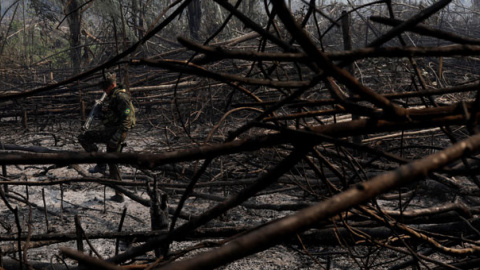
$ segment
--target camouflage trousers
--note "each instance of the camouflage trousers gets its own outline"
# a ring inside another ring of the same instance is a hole
[[[86,132],[78,136],[78,141],[87,152],[98,152],[99,148],[98,148],[97,144],[107,144],[107,152],[122,152],[122,143],[125,141],[127,134],[126,132],[123,133],[119,142],[117,142],[117,148],[112,148],[108,147],[108,143],[113,135],[117,132],[117,128],[104,128],[106,129],[94,130],[86,131]],[[111,177],[118,180],[122,180],[117,165],[113,163],[108,163],[110,176]],[[105,166],[105,164],[97,164],[100,166]]]
[[[87,152],[98,152],[99,148],[96,144],[100,143],[108,145],[108,143],[113,135],[117,132],[117,128],[104,128],[106,129],[92,130],[88,131],[78,136],[78,141]],[[126,139],[127,134],[125,131],[122,136],[119,142],[117,142],[117,148],[113,149],[107,146],[107,152],[121,152],[121,145]]]

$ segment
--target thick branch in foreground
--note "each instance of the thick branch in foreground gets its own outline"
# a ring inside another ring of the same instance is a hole
[[[167,265],[160,269],[212,269],[255,253],[277,244],[279,240],[296,233],[304,231],[321,221],[334,216],[354,206],[362,203],[392,189],[423,178],[429,173],[480,149],[480,135],[475,135],[440,152],[429,156],[421,160],[402,166],[396,170],[375,177],[368,181],[316,205],[298,212],[294,215],[283,218],[238,238],[219,248],[198,255],[193,258]]]

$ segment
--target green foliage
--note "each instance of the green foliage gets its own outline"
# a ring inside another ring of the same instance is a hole
[[[40,27],[40,23],[34,23],[24,26],[22,21],[16,20],[11,21],[11,28],[6,40],[4,41],[2,58],[4,67],[13,66],[25,66],[34,65],[40,62],[47,61],[51,62],[52,67],[59,68],[64,67],[66,62],[68,64],[68,51],[65,50],[68,48],[68,41],[61,37],[65,35],[58,31],[56,33],[51,31],[46,32],[44,28]],[[7,29],[0,29],[3,33]]]

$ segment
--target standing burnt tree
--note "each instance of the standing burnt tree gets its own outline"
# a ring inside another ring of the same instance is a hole
[[[199,34],[201,23],[202,18],[201,1],[199,0],[193,0],[188,6],[188,23],[190,32],[190,36],[195,40],[199,40]]]
[[[294,269],[405,269],[474,269],[479,263],[479,155],[480,145],[479,122],[480,94],[477,56],[480,51],[480,39],[475,37],[475,10],[461,1],[442,0],[432,3],[412,1],[380,1],[343,4],[310,1],[267,1],[263,3],[188,0],[165,3],[137,0],[133,6],[124,3],[113,18],[113,34],[93,27],[87,28],[92,53],[105,51],[105,47],[115,43],[118,53],[102,58],[100,53],[91,69],[57,82],[36,82],[35,87],[26,87],[12,75],[1,78],[14,87],[0,89],[1,125],[18,127],[22,118],[25,132],[30,114],[37,119],[35,129],[43,131],[69,123],[64,136],[54,130],[55,147],[30,147],[3,136],[0,163],[6,168],[1,183],[7,186],[0,194],[10,213],[19,214],[12,204],[28,201],[8,194],[8,190],[36,186],[61,186],[73,183],[92,183],[121,191],[150,215],[152,232],[137,226],[122,229],[124,213],[118,231],[95,233],[84,230],[78,216],[58,218],[71,225],[75,220],[76,229],[60,235],[43,235],[15,219],[16,229],[3,225],[3,238],[14,246],[11,250],[23,263],[34,265],[28,256],[31,242],[76,240],[76,245],[66,243],[58,249],[64,257],[100,269],[212,269],[244,262],[257,256],[259,267],[279,245],[301,258]],[[87,153],[80,151],[74,136],[85,114],[85,104],[91,104],[99,94],[96,82],[104,70],[121,71],[138,112],[137,140],[132,149],[123,153]],[[61,166],[77,170],[78,176],[37,182],[40,173],[20,179],[8,175],[6,169],[22,165],[37,166],[52,165],[42,170],[43,176]],[[123,181],[87,176],[82,165],[97,162],[116,162],[123,166]],[[91,252],[87,255],[82,242],[92,239],[114,238],[136,243],[122,252],[96,252],[95,243],[89,243]],[[67,1],[78,13],[89,1]],[[146,33],[139,31],[139,17],[148,27]],[[205,24],[206,39],[199,33],[200,21]],[[93,15],[99,11],[90,13],[95,22],[105,21]],[[114,42],[92,42],[101,37]]]
[[[82,8],[77,0],[73,0],[71,1],[62,1],[63,6],[64,4],[65,16],[66,16],[70,32],[70,44],[71,50],[70,50],[72,65],[73,63],[73,69],[74,75],[80,71],[82,50],[81,43],[81,35],[82,13]]]

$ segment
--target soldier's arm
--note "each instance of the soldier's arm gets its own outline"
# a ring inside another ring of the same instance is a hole
[[[132,126],[132,117],[134,113],[134,108],[131,107],[131,102],[126,98],[122,98],[119,103],[118,106],[118,110],[120,117],[122,130],[125,132],[129,130]]]
[[[122,137],[124,133],[128,131],[132,125],[132,120],[133,108],[131,108],[130,103],[127,98],[119,98],[117,106],[117,113],[119,117],[120,121],[120,126],[112,137],[110,142],[113,146],[113,144],[118,144]]]

